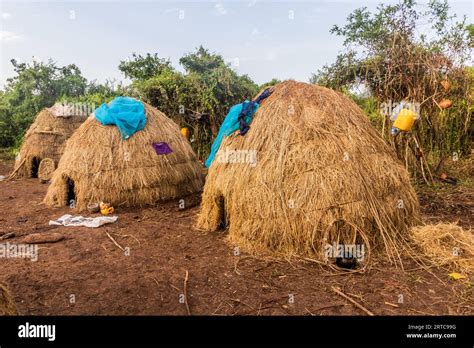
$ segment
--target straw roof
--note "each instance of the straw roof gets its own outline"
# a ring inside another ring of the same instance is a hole
[[[43,109],[36,117],[34,121],[26,133],[18,156],[15,162],[14,173],[14,177],[37,177],[37,171],[41,160],[48,158],[53,160],[56,166],[64,150],[65,142],[79,126],[83,123],[87,116],[74,108],[65,106],[57,102],[53,107]]]
[[[201,190],[203,182],[202,177],[202,167],[188,142],[181,134],[178,125],[158,110],[145,104],[147,122],[144,129],[135,133],[127,140],[123,140],[116,126],[104,126],[92,115],[82,124],[67,142],[65,151],[54,174],[44,202],[51,206],[61,206],[70,205],[70,200],[74,199],[75,206],[80,210],[86,209],[88,204],[103,201],[116,206],[129,206],[153,204],[157,201],[181,197]],[[174,152],[166,155],[158,155],[151,144],[165,141]]]
[[[323,87],[292,81],[285,81],[275,86],[272,96],[265,99],[255,115],[249,132],[243,137],[236,133],[224,139],[215,160],[210,167],[204,189],[200,214],[197,223],[198,228],[212,232],[225,225],[229,230],[228,238],[231,243],[250,253],[287,257],[293,255],[323,260],[325,247],[329,244],[364,244],[366,254],[376,251],[385,253],[390,261],[398,261],[411,224],[419,218],[419,205],[407,172],[388,145],[380,138],[360,108],[344,95]]]

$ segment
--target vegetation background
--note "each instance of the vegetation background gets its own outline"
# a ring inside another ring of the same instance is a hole
[[[413,169],[413,157],[407,158],[402,145],[410,140],[403,135],[397,138],[398,146],[390,135],[390,116],[382,113],[382,104],[408,101],[420,104],[420,119],[413,130],[432,166],[453,154],[461,156],[470,154],[473,140],[473,89],[474,69],[472,65],[472,51],[474,44],[474,26],[450,13],[447,1],[433,0],[421,9],[413,0],[405,0],[395,5],[379,5],[373,13],[362,7],[350,14],[344,26],[334,26],[330,32],[345,39],[345,47],[334,63],[325,66],[310,77],[311,82],[339,90],[351,97],[363,108],[373,125],[380,131],[381,135],[399,151],[399,155]],[[253,97],[263,88],[278,83],[277,78],[259,86],[249,76],[236,73],[223,57],[201,46],[178,60],[185,72],[179,71],[157,53],[133,54],[131,58],[121,62],[118,67],[125,77],[133,81],[127,86],[112,80],[102,84],[86,80],[77,65],[58,66],[54,61],[21,63],[11,60],[15,73],[0,92],[0,146],[13,156],[17,152],[25,133],[35,116],[42,108],[51,106],[57,101],[98,106],[121,94],[136,97],[158,108],[182,126],[190,128],[192,145],[201,160],[205,159],[220,125],[231,106]],[[452,100],[452,106],[444,110],[439,104],[442,99]],[[449,90],[442,87],[442,81],[449,81]]]

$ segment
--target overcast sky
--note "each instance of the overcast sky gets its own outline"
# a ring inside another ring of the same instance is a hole
[[[292,78],[306,82],[313,72],[324,65],[333,62],[338,52],[343,49],[342,40],[328,32],[333,24],[343,24],[349,13],[359,7],[366,6],[373,10],[380,1],[251,1],[163,1],[159,0],[139,1],[118,0],[46,1],[17,1],[0,0],[0,86],[14,73],[9,59],[24,61],[52,59],[61,65],[76,63],[87,79],[103,82],[108,78],[124,80],[117,67],[120,61],[129,58],[133,52],[144,54],[157,52],[161,57],[170,58],[176,67],[181,56],[201,45],[224,56],[238,72],[247,74],[259,84],[274,78],[283,79]],[[460,16],[466,15],[471,23],[473,22],[474,0],[449,1],[453,12]]]

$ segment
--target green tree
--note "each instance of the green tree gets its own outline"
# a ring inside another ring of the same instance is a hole
[[[262,90],[269,87],[273,86],[281,82],[281,80],[274,78],[273,79],[263,84],[258,88],[261,90]]]
[[[228,65],[224,61],[223,57],[200,46],[196,51],[185,55],[179,61],[185,70],[184,74],[167,65],[164,69],[159,69],[151,76],[144,78],[136,76],[132,80],[132,86],[133,94],[161,110],[183,127],[189,127],[192,132],[192,145],[200,158],[204,159],[208,154],[213,137],[217,135],[218,129],[230,106],[251,98],[258,92],[258,86],[246,75],[239,75]],[[141,71],[140,66],[143,60],[137,59],[133,63],[135,68]],[[158,62],[164,61],[155,54],[148,56],[154,56]]]
[[[91,107],[97,107],[104,103],[108,103],[113,99],[118,96],[129,95],[133,92],[128,86],[124,86],[121,82],[119,84],[114,80],[106,80],[106,82],[102,84],[94,80],[88,83],[86,87],[85,91],[82,95],[76,96],[64,96],[60,98],[60,102],[67,103],[78,103],[87,104]]]
[[[160,74],[165,71],[173,69],[169,60],[165,59],[159,58],[157,53],[153,54],[148,53],[144,56],[133,53],[132,58],[127,61],[121,61],[119,65],[119,70],[128,78],[133,79],[144,80],[155,76]]]
[[[187,72],[194,72],[200,74],[206,74],[216,69],[221,68],[226,66],[224,60],[221,55],[211,53],[201,45],[194,53],[190,53],[180,58],[180,64],[185,68]]]
[[[62,67],[57,66],[52,60],[45,62],[20,63],[15,60],[11,60],[16,75],[14,77],[7,79],[5,90],[0,93],[0,146],[7,147],[18,145],[25,131],[32,122],[36,114],[43,108],[52,106],[60,97],[67,96],[73,97],[82,95],[85,91],[87,82],[76,65],[72,64]]]
[[[420,120],[414,130],[419,137],[425,152],[434,159],[457,152],[470,152],[472,141],[471,117],[472,113],[472,94],[468,91],[473,79],[466,72],[466,64],[472,56],[472,25],[467,25],[465,17],[460,19],[450,14],[448,1],[432,0],[425,7],[419,7],[414,0],[403,0],[393,5],[379,5],[374,13],[364,7],[356,10],[348,16],[346,23],[342,26],[336,25],[332,27],[331,33],[344,38],[345,49],[337,58],[335,63],[325,66],[311,77],[312,82],[348,93],[361,85],[368,93],[369,103],[357,98],[359,104],[366,107],[373,123],[379,126],[385,137],[395,144],[394,140],[390,135],[390,120],[388,116],[374,113],[382,103],[399,102],[403,100],[417,103],[420,107]],[[453,103],[453,107],[443,111],[438,104],[442,99],[450,99]],[[451,87],[447,89],[443,88],[441,82],[449,79]],[[400,136],[395,141],[404,141],[406,137]],[[399,156],[405,158],[405,151],[400,151]]]

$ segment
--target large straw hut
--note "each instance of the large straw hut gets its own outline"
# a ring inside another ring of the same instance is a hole
[[[325,260],[328,245],[364,244],[365,255],[375,251],[383,252],[388,259],[398,261],[410,227],[418,219],[419,205],[407,172],[390,147],[381,139],[360,108],[346,96],[332,90],[314,85],[292,81],[285,81],[275,86],[272,95],[265,99],[255,114],[248,133],[244,136],[235,133],[225,138],[209,170],[203,193],[201,211],[196,226],[203,230],[212,231],[227,227],[229,241],[243,250],[255,254],[267,254],[286,257],[294,255]]]
[[[57,165],[64,150],[66,140],[70,137],[75,130],[82,124],[87,117],[88,113],[73,105],[65,105],[58,103],[52,107],[43,109],[37,116],[25,135],[19,154],[16,159],[14,170],[12,177],[35,178],[49,179],[49,178]]]
[[[140,206],[154,203],[158,201],[181,197],[200,191],[203,183],[202,174],[202,167],[186,138],[181,135],[179,126],[157,109],[145,104],[146,125],[143,130],[138,131],[126,140],[122,139],[119,129],[113,125],[102,125],[92,114],[67,141],[64,153],[54,174],[44,201],[48,206],[65,206],[73,202],[76,208],[82,210],[92,203],[106,202],[116,206]],[[173,152],[167,154],[158,154],[152,144],[166,143]]]

